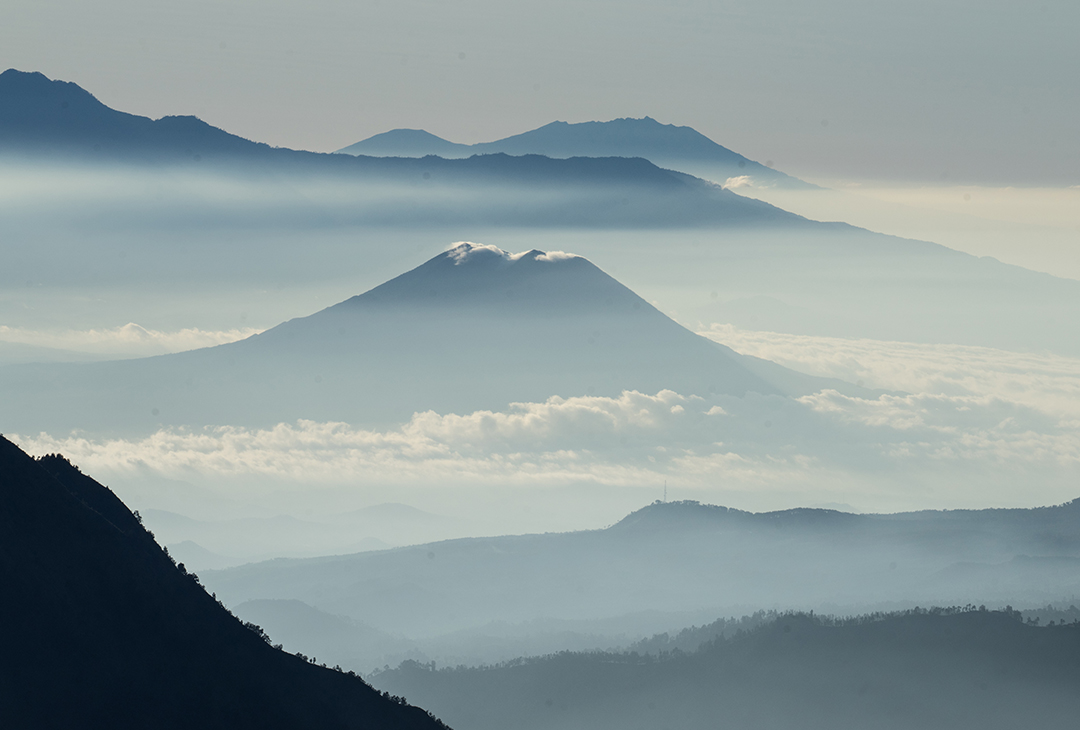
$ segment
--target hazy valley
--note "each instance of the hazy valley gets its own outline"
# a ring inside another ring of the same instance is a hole
[[[0,672],[0,713],[46,726],[491,728],[728,727],[1070,727],[1075,714],[1080,578],[1080,281],[1012,246],[1010,263],[980,255],[978,232],[1011,215],[1018,221],[994,246],[1038,234],[1038,215],[988,211],[978,217],[868,198],[739,154],[693,129],[644,117],[552,124],[465,145],[419,129],[391,128],[330,154],[249,141],[192,116],[145,117],[115,110],[76,84],[12,69],[0,74],[0,409],[0,567],[12,590],[2,614],[17,636]],[[1049,247],[1073,245],[1072,188],[1062,187],[1047,208]],[[940,228],[949,241],[903,237]]]

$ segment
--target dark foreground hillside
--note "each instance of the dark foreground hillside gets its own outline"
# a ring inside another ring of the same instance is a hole
[[[387,699],[357,677],[317,666],[271,647],[261,635],[237,620],[204,591],[195,578],[173,562],[117,497],[59,456],[34,460],[0,437],[0,582],[3,586],[0,620],[5,632],[0,658],[0,725],[6,728],[359,728],[425,730],[446,727],[422,710]]]
[[[807,615],[787,615],[757,630],[707,645],[695,653],[648,657],[635,654],[569,653],[517,661],[494,667],[435,670],[411,661],[373,678],[376,686],[410,696],[460,727],[476,730],[526,729],[563,730],[673,730],[707,728],[762,728],[919,730],[1075,728],[1080,714],[1080,624],[1039,627],[1024,624],[1016,613],[969,610],[957,613],[910,612],[881,618],[834,622]]]

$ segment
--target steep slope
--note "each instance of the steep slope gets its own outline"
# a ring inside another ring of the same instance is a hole
[[[1067,505],[1029,510],[993,510],[858,516],[829,510],[804,509],[758,514],[692,502],[655,503],[605,530],[453,540],[358,555],[264,562],[207,574],[208,583],[231,605],[255,598],[297,599],[326,611],[349,616],[383,630],[422,635],[466,629],[492,621],[523,622],[541,618],[596,619],[644,611],[736,611],[772,607],[873,606],[911,602],[947,604],[967,602],[1045,604],[1080,592],[1080,499]]]
[[[630,730],[661,727],[679,730],[704,727],[841,729],[878,728],[885,730],[1010,730],[1017,727],[1072,728],[1080,711],[1080,624],[1040,628],[1023,624],[1016,613],[970,610],[957,613],[916,612],[835,623],[805,615],[787,615],[757,630],[691,653],[658,659],[625,654],[560,654],[492,667],[435,670],[413,662],[374,677],[375,685],[425,701],[456,724],[477,730],[581,728]],[[493,697],[491,702],[471,703],[468,697]]]
[[[422,130],[394,130],[371,137],[337,151],[353,155],[416,157],[431,155],[447,157],[465,157],[475,154],[505,153],[511,155],[537,154],[555,158],[586,157],[642,157],[657,165],[724,182],[727,178],[742,177],[757,185],[802,189],[816,187],[742,156],[718,144],[690,127],[661,123],[649,117],[639,119],[625,118],[602,122],[571,123],[556,121],[531,131],[490,142],[466,145],[452,143]]]
[[[0,655],[0,712],[6,727],[217,728],[397,728],[417,730],[442,726],[423,711],[388,700],[355,677],[318,667],[271,647],[262,637],[230,615],[180,566],[176,566],[113,493],[56,455],[37,462],[0,437],[0,572],[6,595],[0,606],[0,620],[7,629],[4,650]]]
[[[162,357],[106,363],[29,365],[0,368],[0,403],[8,430],[22,432],[71,429],[136,431],[156,423],[196,425],[215,424],[267,426],[300,418],[367,424],[401,423],[418,411],[466,413],[486,409],[504,409],[514,402],[538,402],[553,396],[617,395],[629,389],[653,394],[667,388],[685,395],[803,394],[827,387],[858,390],[841,382],[807,377],[755,358],[747,358],[681,327],[583,257],[535,251],[512,255],[494,247],[464,243],[370,291],[308,317],[292,320],[241,342]]]

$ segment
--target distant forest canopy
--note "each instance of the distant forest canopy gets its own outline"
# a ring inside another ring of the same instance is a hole
[[[1080,621],[1039,627],[1012,608],[999,611],[970,605],[869,614],[848,619],[795,612],[779,614],[756,627],[716,639],[689,653],[676,649],[656,655],[631,652],[567,652],[484,667],[438,668],[411,661],[371,677],[374,684],[428,706],[451,724],[475,730],[581,728],[596,730],[663,727],[694,728],[715,726],[720,717],[736,728],[796,727],[815,730],[875,727],[887,730],[1011,730],[1018,727],[1074,728],[1080,703]],[[468,703],[464,698],[484,696],[484,703]]]
[[[585,652],[564,652],[532,657],[521,657],[499,663],[476,666],[462,665],[438,668],[435,662],[424,663],[405,659],[397,669],[408,670],[419,668],[448,672],[481,669],[498,669],[547,660],[554,656],[572,654],[601,657],[606,661],[647,663],[705,650],[767,630],[784,620],[809,621],[818,626],[829,628],[851,627],[915,616],[952,616],[970,613],[999,613],[1027,626],[1044,627],[1080,625],[1080,609],[1075,604],[1063,609],[1052,606],[1020,610],[1008,606],[998,609],[989,609],[984,605],[969,604],[962,606],[938,606],[866,613],[853,616],[841,616],[800,611],[761,610],[738,618],[720,618],[706,625],[687,627],[674,634],[664,632],[633,643],[623,649],[601,650]],[[373,671],[370,676],[376,678],[384,673],[396,670]]]
[[[985,607],[966,606],[915,608],[895,611],[866,613],[855,616],[838,616],[790,611],[762,610],[737,618],[720,618],[709,624],[684,628],[676,633],[660,633],[632,644],[616,654],[662,656],[669,653],[698,651],[708,644],[732,638],[761,628],[789,616],[809,616],[824,626],[836,626],[857,625],[871,621],[880,621],[913,614],[948,615],[985,609]],[[1029,625],[1040,626],[1080,623],[1080,608],[1071,604],[1066,610],[1049,605],[1041,608],[1017,610],[1008,605],[1000,611]]]

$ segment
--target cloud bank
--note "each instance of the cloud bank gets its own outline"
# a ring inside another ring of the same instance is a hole
[[[235,341],[257,334],[260,330],[252,328],[237,328],[225,330],[205,330],[197,328],[189,328],[173,331],[147,329],[135,323],[129,323],[120,327],[83,330],[38,330],[0,325],[0,343],[12,343],[118,357],[141,357],[208,347]]]
[[[1065,501],[1080,466],[1080,426],[1034,409],[990,396],[920,394],[861,399],[826,391],[796,400],[771,396],[701,398],[663,391],[653,395],[627,391],[619,397],[552,398],[542,403],[519,403],[507,411],[460,414],[417,413],[404,427],[385,431],[358,429],[347,424],[300,421],[262,430],[220,426],[196,430],[161,430],[141,440],[90,440],[77,436],[16,436],[17,442],[32,453],[63,452],[92,474],[127,476],[150,472],[171,478],[203,482],[258,479],[306,485],[385,484],[409,485],[534,487],[588,483],[614,487],[643,487],[669,479],[707,499],[710,490],[802,493],[807,501],[848,492],[862,494],[863,504],[921,506],[946,504]]]
[[[519,403],[501,412],[417,413],[399,429],[369,430],[342,423],[300,421],[260,430],[218,425],[195,430],[166,429],[135,440],[92,440],[76,434],[22,434],[13,438],[31,453],[63,452],[95,476],[133,481],[148,475],[206,485],[245,485],[260,490],[352,489],[368,485],[433,488],[447,493],[480,487],[506,490],[508,496],[531,488],[593,486],[609,489],[650,488],[668,481],[685,496],[755,508],[843,501],[865,510],[1053,504],[1074,498],[1080,469],[1080,360],[969,347],[794,336],[715,326],[705,334],[740,350],[811,373],[839,377],[891,392],[872,398],[851,397],[829,390],[797,399],[763,395],[700,397],[665,391],[653,394],[626,391],[618,397],[553,397],[543,402]]]

